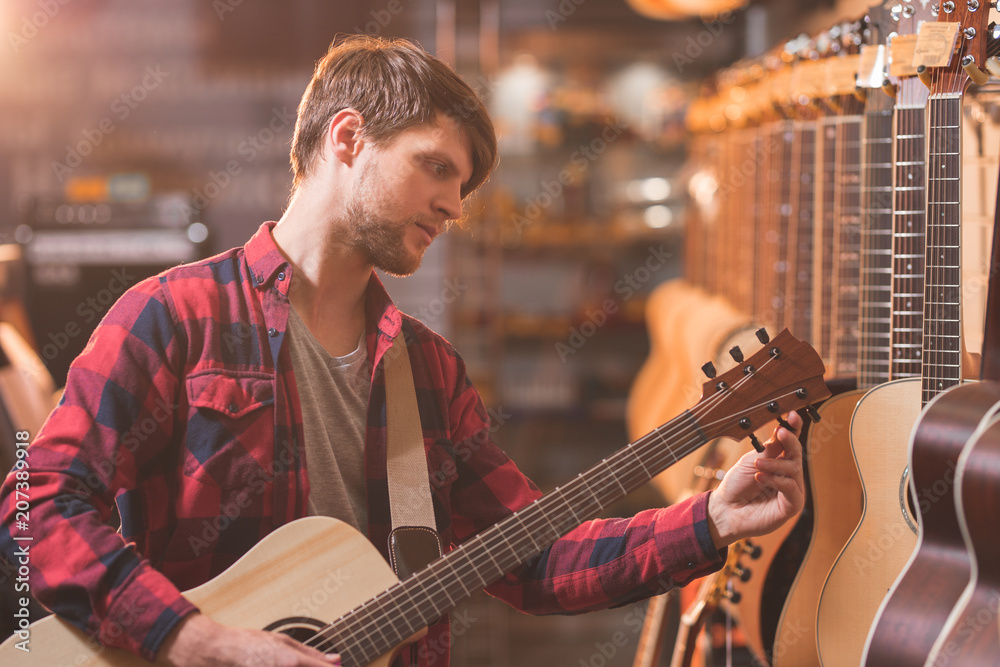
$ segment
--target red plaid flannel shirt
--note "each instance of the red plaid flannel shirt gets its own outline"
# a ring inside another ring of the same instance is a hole
[[[30,447],[32,593],[47,607],[101,641],[151,659],[168,633],[193,607],[180,592],[213,578],[277,527],[305,515],[308,490],[301,412],[288,347],[284,345],[292,270],[270,236],[273,222],[263,224],[246,245],[203,261],[170,269],[131,288],[110,310],[70,370],[64,396]],[[439,529],[445,546],[457,544],[538,498],[540,492],[490,439],[488,413],[466,375],[462,359],[444,339],[396,309],[374,274],[367,293],[367,343],[373,371],[368,417],[366,455],[370,539],[386,557],[390,522],[386,481],[385,391],[380,363],[393,338],[403,331],[408,342]],[[668,508],[643,512],[631,519],[592,520],[575,530],[487,591],[530,613],[575,613],[636,601],[719,568],[722,559],[712,544],[706,520],[707,495]],[[0,492],[0,553],[15,561],[15,478],[9,474]],[[446,619],[404,656],[411,665],[447,664]],[[120,534],[107,525],[116,502],[121,520]]]

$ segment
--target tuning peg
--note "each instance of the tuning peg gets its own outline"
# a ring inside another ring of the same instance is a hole
[[[752,574],[752,569],[742,567],[738,565],[732,569],[732,573],[741,581],[745,583],[751,578]]]
[[[710,379],[714,379],[716,375],[716,370],[712,362],[706,362],[701,368],[702,372]]]
[[[764,448],[762,444],[753,432],[749,436],[750,441],[755,450],[760,453],[764,451]]]
[[[898,86],[894,84],[888,79],[887,79],[882,82],[881,90],[887,95],[895,99],[898,93]]]
[[[928,89],[932,88],[931,74],[929,69],[926,66],[922,65],[917,68],[917,77]]]
[[[979,68],[976,63],[973,55],[969,54],[962,58],[961,64],[963,68],[969,76],[972,81],[977,85],[984,85],[989,79],[989,73]]]
[[[811,405],[807,405],[804,409],[813,422],[821,422],[821,417],[816,408]]]
[[[733,590],[727,590],[722,593],[727,599],[734,604],[737,604],[741,601],[742,597],[740,592]]]
[[[780,417],[775,418],[779,425],[787,430],[794,432],[794,430],[788,422],[784,418]]]
[[[743,354],[739,346],[735,346],[729,350],[729,353],[734,360],[738,363],[742,363],[744,359]]]
[[[747,555],[752,559],[756,560],[761,557],[762,552],[761,547],[748,539],[743,541],[739,545],[740,552]]]
[[[1000,78],[1000,59],[996,55],[987,59],[985,66],[987,71],[995,77]]]
[[[761,326],[755,333],[756,337],[762,344],[766,345],[770,340],[770,338],[765,328]]]

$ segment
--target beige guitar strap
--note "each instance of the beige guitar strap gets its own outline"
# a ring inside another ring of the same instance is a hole
[[[401,579],[425,565],[441,554],[436,528],[420,419],[409,357],[404,335],[399,333],[384,358],[387,412],[387,479],[393,532],[390,537],[390,553],[394,570]]]

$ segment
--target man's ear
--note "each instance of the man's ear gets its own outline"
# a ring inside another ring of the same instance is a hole
[[[339,110],[333,117],[329,125],[326,139],[330,153],[334,158],[349,166],[354,162],[360,152],[363,145],[367,142],[363,134],[364,118],[357,110],[350,108]]]

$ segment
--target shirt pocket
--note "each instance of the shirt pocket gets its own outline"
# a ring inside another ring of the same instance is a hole
[[[190,410],[187,434],[187,449],[183,468],[185,475],[205,483],[225,488],[245,486],[255,477],[263,473],[262,462],[270,459],[273,451],[274,423],[274,377],[266,373],[223,371],[210,371],[187,377],[185,382]]]

